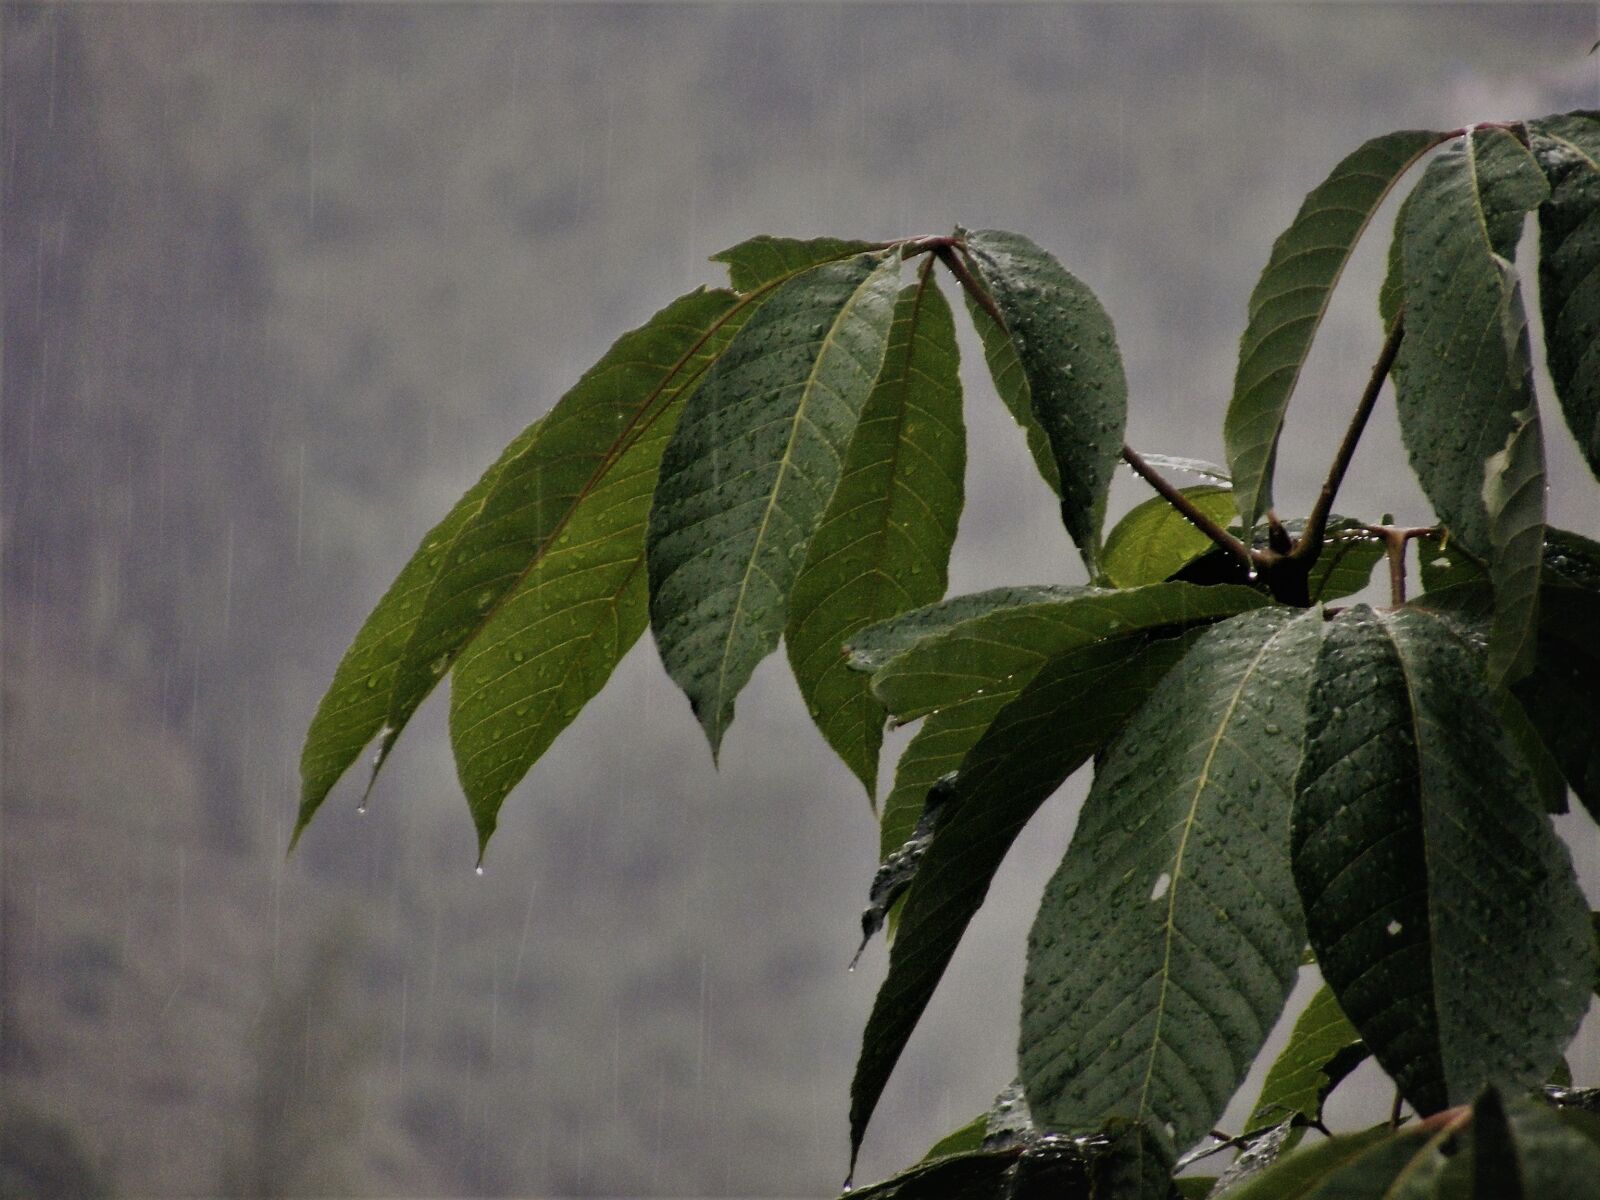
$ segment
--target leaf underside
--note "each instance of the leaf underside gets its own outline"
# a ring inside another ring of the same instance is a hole
[[[1334,1086],[1367,1056],[1359,1035],[1339,1007],[1331,990],[1324,985],[1319,989],[1298,1018],[1286,1046],[1268,1072],[1259,1099],[1245,1127],[1254,1130],[1293,1117],[1308,1121],[1320,1120],[1324,1101]]]
[[[1279,236],[1248,304],[1249,322],[1241,341],[1233,394],[1223,426],[1240,519],[1247,529],[1272,505],[1272,478],[1278,442],[1288,404],[1334,288],[1362,232],[1397,180],[1443,136],[1437,132],[1416,130],[1391,133],[1368,141],[1334,167],[1328,178],[1309,193],[1291,225]]]
[[[897,303],[883,369],[864,407],[836,489],[813,538],[790,597],[785,641],[792,670],[815,724],[873,798],[885,713],[870,691],[870,678],[847,665],[843,644],[863,628],[939,599],[945,592],[950,551],[962,505],[966,450],[953,316],[926,269],[917,283],[903,290]]]
[[[1566,851],[1538,804],[1537,790],[1495,713],[1493,697],[1472,654],[1441,618],[1418,608],[1378,614],[1361,606],[1343,613],[1327,630],[1308,711],[1309,736],[1298,779],[1292,838],[1294,870],[1318,964],[1341,1007],[1412,1106],[1426,1114],[1469,1099],[1485,1084],[1512,1086],[1540,1082],[1554,1065],[1585,1011],[1592,956],[1585,905]]]
[[[897,288],[898,257],[870,254],[813,268],[782,284],[734,338],[690,400],[663,457],[648,529],[647,552],[651,624],[664,667],[689,698],[715,755],[733,715],[735,698],[761,659],[775,648],[786,622],[788,598],[812,536],[839,479],[845,453],[884,356]]]
[[[1020,1067],[1030,1104],[1042,1125],[1072,1132],[1098,1128],[1114,1116],[1150,1124],[1182,1149],[1212,1128],[1274,1023],[1294,982],[1304,937],[1288,859],[1289,786],[1300,753],[1305,697],[1323,621],[1319,610],[1303,615],[1277,607],[1232,618],[1204,634],[1104,755],[1066,857],[1048,886],[1032,931],[1024,992]]]

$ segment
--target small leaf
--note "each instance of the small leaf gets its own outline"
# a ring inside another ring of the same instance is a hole
[[[1550,183],[1550,196],[1540,207],[1540,296],[1549,369],[1566,421],[1592,471],[1600,478],[1600,113],[1572,113],[1529,123],[1531,150]]]
[[[965,247],[974,268],[998,307],[1028,386],[1032,414],[1049,441],[1061,486],[1063,519],[1092,573],[1095,569],[1106,500],[1115,466],[1120,457],[1126,414],[1126,382],[1110,319],[1091,291],[1033,242],[1017,234],[988,230],[966,234]]]
[[[1040,1123],[1066,1132],[1097,1128],[1112,1116],[1150,1123],[1175,1149],[1191,1145],[1213,1126],[1270,1031],[1295,980],[1304,935],[1288,859],[1289,788],[1304,735],[1304,703],[1323,623],[1320,610],[1303,615],[1276,607],[1230,619],[1206,632],[1103,756],[1066,856],[1047,888],[1032,930],[1024,987],[1020,1066],[1030,1103]]]
[[[926,267],[917,283],[900,293],[882,371],[863,410],[838,483],[791,593],[785,641],[795,678],[818,728],[874,799],[885,712],[870,691],[869,678],[847,667],[842,644],[862,628],[938,599],[945,593],[949,555],[962,505],[965,447],[954,323],[947,305]]]
[[[728,265],[731,287],[742,293],[754,292],[774,282],[784,280],[816,266],[882,249],[881,245],[826,237],[808,240],[760,235],[711,255],[710,261]]]
[[[1272,477],[1279,436],[1288,404],[1333,290],[1361,234],[1397,180],[1445,135],[1433,131],[1407,130],[1371,139],[1337,164],[1328,177],[1308,194],[1293,222],[1277,240],[1249,302],[1249,324],[1241,340],[1238,367],[1224,431],[1238,509],[1244,527],[1251,528],[1272,503]]]
[[[1474,656],[1440,617],[1414,607],[1380,614],[1358,605],[1329,625],[1307,714],[1311,733],[1297,781],[1293,828],[1293,866],[1318,964],[1352,1024],[1414,1108],[1428,1114],[1475,1095],[1485,1085],[1537,1084],[1553,1066],[1587,1007],[1588,973],[1573,970],[1591,955],[1585,905],[1565,849],[1540,807],[1535,786],[1495,711],[1495,700]]]
[[[1485,460],[1505,447],[1521,412],[1531,405],[1526,329],[1514,273],[1509,266],[1525,214],[1548,193],[1544,178],[1525,147],[1505,129],[1481,129],[1431,162],[1410,201],[1403,250],[1406,331],[1394,368],[1401,428],[1418,479],[1453,538],[1485,561],[1494,555],[1489,516],[1483,498]]]
[[[1245,1126],[1254,1130],[1295,1116],[1307,1122],[1320,1121],[1324,1102],[1335,1086],[1368,1056],[1359,1034],[1340,1010],[1331,990],[1322,986],[1296,1021],[1287,1044],[1270,1069],[1256,1105]]]
[[[924,1156],[921,1162],[926,1163],[939,1158],[976,1151],[982,1147],[987,1133],[989,1114],[985,1112],[937,1141]]]
[[[1213,543],[1164,498],[1157,496],[1141,503],[1124,516],[1107,536],[1100,563],[1103,576],[1116,587],[1132,587],[1163,581],[1213,547]],[[1224,525],[1234,508],[1232,492],[1226,487],[1202,486],[1182,489],[1183,494],[1203,513]]]
[[[786,622],[789,594],[813,534],[840,476],[844,455],[883,359],[897,290],[898,256],[890,253],[825,264],[792,278],[759,308],[708,372],[687,406],[663,457],[647,537],[651,623],[666,671],[687,694],[715,755],[733,715],[735,698],[761,659],[774,649]]]

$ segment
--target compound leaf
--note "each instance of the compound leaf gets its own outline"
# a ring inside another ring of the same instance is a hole
[[[1537,1084],[1554,1066],[1587,1006],[1592,949],[1585,906],[1566,851],[1542,809],[1536,787],[1496,712],[1494,696],[1472,652],[1441,617],[1417,608],[1377,614],[1361,605],[1338,616],[1324,640],[1308,711],[1309,738],[1297,781],[1292,838],[1294,871],[1318,964],[1353,1026],[1414,1108],[1428,1114],[1471,1098],[1485,1085]]]
[[[1278,441],[1288,404],[1333,290],[1361,234],[1395,183],[1419,158],[1444,138],[1438,132],[1407,130],[1371,139],[1337,164],[1328,177],[1308,194],[1290,227],[1279,236],[1248,304],[1249,322],[1241,341],[1233,394],[1223,428],[1239,514],[1245,528],[1251,528],[1272,503],[1272,477]]]
[[[989,230],[965,234],[965,248],[974,269],[996,303],[1028,388],[1032,414],[1049,442],[1060,483],[1063,521],[1094,574],[1107,495],[1121,449],[1126,418],[1126,382],[1110,319],[1091,291],[1037,245],[1018,234]]]
[[[938,599],[945,592],[949,555],[961,509],[966,451],[953,317],[930,274],[931,257],[917,283],[902,291],[896,307],[883,369],[863,410],[836,489],[818,527],[792,593],[785,637],[789,660],[804,699],[821,733],[874,797],[884,718],[883,706],[871,695],[869,677],[848,668],[843,649],[845,641],[864,627]]]
[[[688,696],[715,755],[733,715],[735,698],[761,659],[774,649],[786,623],[789,595],[810,541],[841,474],[844,456],[884,356],[897,290],[898,255],[892,251],[817,266],[783,283],[736,335],[692,396],[664,453],[646,538],[651,624],[666,671]]]
[[[1288,857],[1290,787],[1304,735],[1305,697],[1323,625],[1322,614],[1273,608],[1232,618],[1205,633],[1103,756],[1066,857],[1047,888],[1032,930],[1024,987],[1020,1065],[1031,1108],[1042,1125],[1071,1132],[1098,1128],[1113,1116],[1149,1124],[1181,1149],[1213,1127],[1272,1027],[1296,977],[1304,935]]]

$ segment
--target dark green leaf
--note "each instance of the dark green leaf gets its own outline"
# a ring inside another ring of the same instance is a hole
[[[1472,1127],[1472,1200],[1526,1200],[1517,1147],[1498,1091],[1490,1087],[1474,1105]]]
[[[986,1111],[966,1124],[946,1135],[934,1144],[921,1161],[926,1162],[956,1154],[964,1154],[979,1150],[982,1146],[987,1133],[989,1116]]]
[[[1263,1173],[1298,1143],[1302,1131],[1294,1120],[1290,1119],[1270,1127],[1250,1138],[1216,1183],[1214,1193],[1218,1197],[1234,1193],[1248,1181]]]
[[[1412,1126],[1394,1132],[1385,1124],[1360,1133],[1326,1140],[1292,1153],[1230,1195],[1229,1200],[1397,1200],[1387,1189],[1404,1175],[1427,1177],[1436,1174],[1442,1163],[1440,1148],[1455,1133]]]
[[[1560,765],[1545,742],[1544,737],[1528,716],[1521,702],[1513,692],[1497,687],[1492,693],[1497,714],[1517,749],[1522,762],[1532,776],[1544,811],[1555,814],[1567,813],[1567,783]]]
[[[1454,539],[1485,561],[1494,551],[1483,497],[1485,460],[1505,447],[1521,412],[1531,405],[1525,322],[1511,260],[1524,216],[1549,192],[1543,177],[1526,148],[1505,129],[1481,129],[1431,161],[1409,203],[1403,250],[1406,331],[1394,368],[1402,433],[1420,482]]]
[[[1329,519],[1327,536],[1316,562],[1312,565],[1308,579],[1308,590],[1312,602],[1325,602],[1359,592],[1369,585],[1373,569],[1384,556],[1383,543],[1364,530],[1360,523],[1346,517],[1336,516]],[[1211,585],[1224,582],[1242,584],[1249,582],[1247,572],[1234,555],[1219,548],[1207,552],[1184,566],[1173,575],[1173,579]],[[1297,538],[1303,532],[1304,522],[1298,518],[1284,522],[1285,531]],[[1267,530],[1258,526],[1255,543],[1258,548],[1267,547]],[[1241,531],[1235,526],[1230,529],[1237,536]]]
[[[1594,1200],[1600,1196],[1600,1146],[1547,1105],[1526,1099],[1502,1102],[1496,1092],[1490,1090],[1474,1105],[1471,1145],[1473,1200]]]
[[[1009,1200],[1016,1164],[1025,1151],[1021,1145],[990,1151],[979,1150],[928,1159],[882,1182],[849,1191],[849,1200]]]
[[[884,666],[872,680],[875,692],[899,721],[927,718],[897,765],[894,787],[883,807],[881,845],[885,856],[909,838],[931,786],[943,775],[956,770],[984,730],[1050,657],[1102,638],[1217,619],[1269,603],[1266,598],[1245,587],[1203,588],[1185,584],[1160,584],[1121,591],[1098,589],[1055,589],[1039,592],[1035,602],[998,607],[920,641]]]
[[[791,593],[785,641],[795,677],[817,727],[874,798],[884,719],[883,708],[871,694],[868,677],[847,667],[842,645],[862,628],[938,599],[945,592],[949,555],[962,505],[965,446],[954,326],[948,306],[925,268],[917,283],[901,292],[882,371],[865,405],[839,481]]]
[[[1550,182],[1551,195],[1540,207],[1540,294],[1549,370],[1566,419],[1592,471],[1600,478],[1600,113],[1574,113],[1529,123],[1531,149]]]
[[[1540,424],[1537,411],[1531,407],[1516,415],[1516,423],[1503,449],[1489,456],[1484,465],[1483,498],[1488,516],[1491,551],[1489,573],[1495,596],[1495,609],[1489,637],[1489,674],[1496,684],[1510,683],[1528,674],[1534,664],[1538,619],[1539,586],[1543,552],[1545,479]]]
[[[1428,1114],[1475,1095],[1485,1084],[1533,1084],[1546,1077],[1587,1006],[1588,955],[1587,911],[1566,851],[1539,805],[1536,788],[1496,713],[1494,697],[1472,652],[1441,618],[1417,607],[1377,614],[1361,605],[1339,616],[1325,638],[1309,706],[1310,737],[1299,773],[1293,827],[1294,869],[1318,963],[1348,1017],[1414,1108]]]
[[[1271,1067],[1246,1128],[1256,1129],[1295,1116],[1307,1121],[1320,1121],[1325,1100],[1337,1084],[1368,1056],[1359,1034],[1346,1018],[1329,988],[1320,988],[1296,1022],[1287,1045]]]
[[[994,645],[1017,647],[1018,672],[1027,686],[994,675],[981,698],[988,703],[991,690],[1003,692],[998,708],[972,736],[950,788],[949,807],[914,877],[891,952],[889,969],[868,1022],[852,1088],[852,1144],[857,1147],[886,1080],[1016,835],[1059,784],[1114,734],[1182,653],[1187,637],[1149,637],[1165,624],[1127,624],[1117,634],[1108,631],[1110,604],[1069,619],[1069,614],[1036,615],[1031,622],[993,622]],[[1133,614],[1141,601],[1149,618],[1161,615],[1150,597],[1128,592],[1105,596],[1136,598],[1122,610]],[[1053,641],[1056,653],[1045,662],[1031,664],[1025,656],[1034,648]],[[1229,588],[1242,606],[1260,602],[1253,594]],[[966,630],[973,642],[983,640],[980,631]],[[1091,593],[1083,606],[1100,598]]]
[[[1009,334],[963,289],[969,314],[984,349],[985,360],[999,397],[1024,434],[1026,444],[1041,476],[1058,497],[1061,493],[1060,474],[1047,436],[1034,415],[1029,383]]]
[[[920,641],[997,609],[1067,599],[1079,595],[1083,589],[1076,586],[1058,585],[1018,585],[959,595],[888,619],[859,631],[847,641],[845,648],[848,663],[854,670],[873,673]]]
[[[742,293],[753,292],[771,283],[786,279],[815,266],[884,248],[870,243],[832,238],[820,238],[807,240],[760,235],[711,255],[710,261],[728,265],[731,287]]]
[[[342,660],[310,726],[301,757],[302,798],[294,832],[296,841],[332,787],[383,727],[390,708],[390,698],[401,655],[415,629],[422,602],[445,567],[445,551],[460,530],[475,517],[505,465],[522,454],[532,442],[541,424],[537,421],[511,442],[483,476],[458,500],[447,516],[424,537],[423,542],[367,619]]]
[[[1304,935],[1288,859],[1289,791],[1304,734],[1304,703],[1323,623],[1322,614],[1274,608],[1229,619],[1204,634],[1102,758],[1066,858],[1046,889],[1031,936],[1024,988],[1020,1066],[1030,1103],[1040,1124],[1069,1131],[1097,1128],[1113,1115],[1151,1123],[1176,1147],[1189,1146],[1214,1125],[1276,1020],[1296,976]]]
[[[973,267],[999,308],[1028,387],[1032,413],[1048,439],[1061,484],[1063,520],[1093,574],[1108,491],[1121,450],[1126,416],[1126,382],[1111,323],[1092,291],[1037,245],[1018,234],[988,230],[966,234],[965,245]]]
[[[1250,298],[1248,327],[1241,340],[1235,384],[1224,427],[1228,460],[1235,484],[1235,497],[1243,526],[1251,528],[1272,503],[1272,475],[1279,436],[1288,404],[1333,290],[1357,242],[1377,208],[1401,176],[1445,135],[1412,129],[1371,139],[1335,166],[1329,177],[1308,194],[1292,224],[1275,242],[1269,261]]]
[[[1165,499],[1158,496],[1138,504],[1115,525],[1106,539],[1100,562],[1102,576],[1116,587],[1132,587],[1164,581],[1187,564],[1210,550],[1215,544]],[[1201,486],[1182,489],[1184,495],[1200,510],[1224,526],[1234,508],[1232,493],[1227,487]]]
[[[826,264],[792,278],[761,306],[718,359],[688,403],[664,455],[647,533],[651,625],[667,672],[686,693],[715,753],[733,716],[735,698],[761,659],[775,648],[787,619],[789,594],[817,525],[840,477],[843,458],[884,357],[897,289],[898,257],[893,252]]]

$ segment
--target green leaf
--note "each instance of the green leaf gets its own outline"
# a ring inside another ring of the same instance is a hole
[[[1241,341],[1233,394],[1224,425],[1228,462],[1235,481],[1235,497],[1243,526],[1251,529],[1272,503],[1272,478],[1278,441],[1288,404],[1335,286],[1361,234],[1397,180],[1445,135],[1433,131],[1407,130],[1371,139],[1337,164],[1328,177],[1308,194],[1293,222],[1275,242],[1268,262],[1249,300],[1249,322]]]
[[[1538,411],[1531,407],[1516,415],[1516,423],[1504,447],[1485,461],[1482,495],[1489,521],[1489,537],[1492,550],[1489,573],[1495,596],[1495,611],[1489,639],[1489,672],[1494,683],[1510,683],[1528,674],[1534,665],[1540,576],[1545,528],[1545,477]]]
[[[1529,123],[1530,145],[1551,186],[1550,196],[1540,207],[1540,295],[1549,370],[1567,422],[1593,472],[1600,478],[1600,113],[1572,113]]]
[[[882,372],[863,410],[838,483],[791,593],[785,641],[796,680],[818,729],[874,797],[885,712],[871,693],[869,678],[848,668],[842,648],[846,640],[866,626],[936,600],[945,592],[949,555],[962,505],[965,446],[954,326],[950,311],[932,278],[930,257],[917,283],[900,293]]]
[[[1523,764],[1532,776],[1544,811],[1555,814],[1567,813],[1567,784],[1558,761],[1546,744],[1539,728],[1535,726],[1517,696],[1505,688],[1496,688],[1492,693],[1497,713],[1518,751]]]
[[[597,490],[613,496],[611,473],[634,479],[639,465],[634,447],[664,418],[670,427],[678,403],[758,299],[700,290],[674,301],[643,326],[623,336],[538,425],[525,432],[430,535],[358,635],[310,729],[302,758],[303,796],[298,828],[303,828],[339,776],[375,735],[379,740],[372,773],[380,767],[412,715],[471,639],[479,635],[518,585],[528,579]],[[481,838],[486,836],[483,815],[493,813],[480,797],[473,800]]]
[[[987,365],[998,396],[1023,432],[1028,449],[1042,478],[1058,497],[1061,493],[1060,473],[1047,436],[1034,414],[1029,383],[1009,333],[963,289],[968,312],[982,344]]]
[[[1214,1125],[1275,1022],[1296,977],[1304,935],[1288,859],[1289,790],[1304,734],[1304,703],[1324,619],[1318,610],[1303,614],[1276,607],[1230,619],[1204,634],[1103,756],[1066,857],[1047,888],[1032,930],[1024,987],[1020,1066],[1030,1105],[1042,1126],[1070,1131],[1096,1128],[1113,1116],[1152,1123],[1178,1149],[1192,1144]]]
[[[852,669],[869,673],[875,672],[925,638],[940,634],[959,624],[987,614],[995,609],[1068,599],[1081,594],[1081,587],[1064,585],[1015,585],[956,596],[885,620],[859,631],[848,640],[845,647],[847,660]]]
[[[1028,387],[1032,413],[1049,441],[1061,484],[1062,518],[1091,571],[1095,571],[1105,504],[1115,466],[1120,456],[1126,417],[1126,382],[1110,319],[1091,291],[1037,245],[1018,234],[989,230],[965,234],[965,249],[976,272],[996,303]]]
[[[1118,729],[1182,653],[1187,637],[1169,633],[1267,603],[1251,590],[1163,584],[1129,591],[1084,590],[1076,599],[998,612],[956,627],[940,638],[922,642],[880,674],[903,668],[908,673],[889,682],[890,691],[918,709],[937,693],[950,697],[949,705],[928,719],[923,735],[954,712],[959,723],[940,742],[954,775],[942,819],[910,885],[888,969],[869,1018],[852,1088],[852,1145],[857,1147],[883,1087],[1012,841],[1044,800]],[[1095,705],[1082,704],[1084,695],[1095,695]]]
[[[728,265],[731,287],[742,293],[754,292],[772,283],[786,279],[813,267],[885,248],[871,243],[833,238],[799,239],[760,235],[711,255],[710,261]]]
[[[475,517],[505,465],[522,454],[533,441],[541,423],[536,422],[525,429],[428,534],[363,625],[341,661],[311,723],[301,756],[302,797],[291,843],[292,847],[336,782],[384,726],[401,656],[415,629],[421,604],[446,566],[445,552],[461,529]],[[372,772],[382,760],[382,749]]]
[[[1531,399],[1526,332],[1515,275],[1509,264],[1525,215],[1549,192],[1543,176],[1526,148],[1505,129],[1481,129],[1431,161],[1410,201],[1403,248],[1406,331],[1393,369],[1402,431],[1418,479],[1453,538],[1485,561],[1495,553],[1484,497],[1484,462],[1503,449]]]
[[[1271,1066],[1254,1110],[1245,1126],[1255,1130],[1293,1116],[1309,1122],[1319,1121],[1328,1094],[1368,1055],[1359,1034],[1345,1017],[1330,989],[1323,985],[1298,1018],[1286,1046]]]
[[[1162,581],[1214,547],[1212,541],[1159,495],[1137,505],[1115,525],[1106,540],[1100,562],[1102,575],[1116,587],[1133,587]],[[1234,507],[1232,493],[1227,487],[1201,486],[1182,489],[1184,495],[1208,516],[1224,526]]]
[[[663,457],[647,538],[651,623],[666,671],[687,694],[715,755],[733,715],[735,698],[761,659],[774,649],[786,622],[789,595],[816,527],[840,477],[844,455],[883,359],[897,290],[898,257],[892,252],[818,266],[788,281],[758,309],[710,370],[688,404]]]
[[[1357,593],[1369,585],[1374,567],[1385,557],[1382,543],[1351,518],[1336,516],[1330,518],[1322,549],[1308,576],[1308,590],[1312,602],[1325,602]],[[1236,557],[1225,550],[1219,548],[1205,552],[1173,574],[1173,579],[1206,584],[1227,583],[1245,584],[1249,582],[1247,573]],[[1284,522],[1284,529],[1294,538],[1303,532],[1304,520],[1295,519]],[[1258,549],[1267,547],[1267,530],[1258,526],[1255,542]],[[1237,537],[1242,531],[1235,525],[1231,530]]]
[[[1594,1200],[1600,1196],[1600,1147],[1544,1104],[1525,1099],[1503,1102],[1493,1089],[1475,1103],[1471,1143],[1473,1200]]]
[[[1443,619],[1421,608],[1379,613],[1358,605],[1333,621],[1323,645],[1307,717],[1311,733],[1298,777],[1293,824],[1293,862],[1310,938],[1324,977],[1367,1045],[1415,1109],[1426,1114],[1473,1097],[1484,1085],[1537,1084],[1551,1069],[1587,1008],[1588,972],[1573,969],[1591,956],[1586,907],[1565,848],[1539,806],[1536,787],[1495,710],[1495,699],[1474,655]]]
[[[1231,486],[1232,481],[1231,476],[1225,468],[1204,460],[1185,457],[1146,452],[1141,455],[1147,465],[1160,469],[1184,472],[1195,475],[1210,482]]]
[[[873,681],[874,691],[900,722],[927,718],[897,764],[894,786],[882,809],[881,846],[885,857],[910,837],[930,788],[942,776],[957,769],[978,738],[1049,657],[1105,637],[1222,618],[1268,603],[1266,598],[1244,587],[1203,588],[1185,584],[1159,584],[1136,589],[1042,589],[1031,603],[1023,592],[1007,607],[997,607],[915,643],[881,669]]]
[[[985,1112],[937,1141],[920,1161],[925,1162],[955,1154],[969,1153],[981,1149],[988,1130],[989,1113]]]
[[[1384,1124],[1368,1130],[1319,1142],[1289,1155],[1230,1195],[1228,1200],[1379,1200],[1398,1200],[1387,1189],[1408,1172],[1424,1174],[1436,1171],[1439,1146],[1454,1134],[1412,1126],[1396,1132]]]

